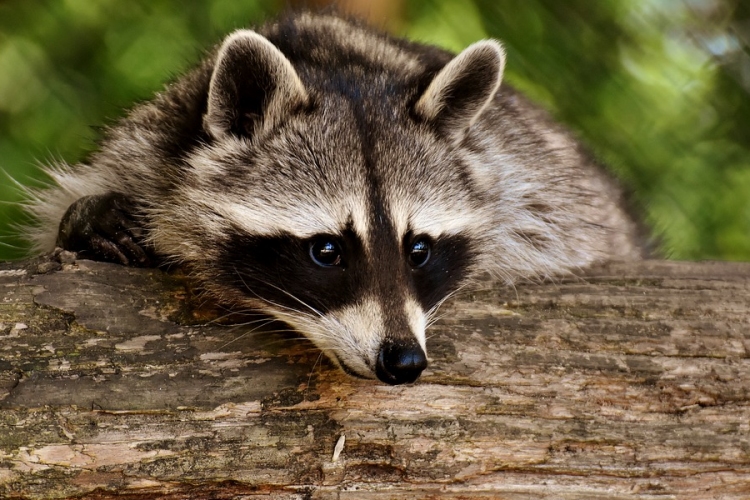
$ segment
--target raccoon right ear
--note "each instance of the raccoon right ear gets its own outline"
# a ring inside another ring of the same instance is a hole
[[[417,115],[423,119],[434,124],[440,129],[455,140],[460,140],[468,129],[494,97],[501,83],[505,64],[505,51],[499,43],[493,40],[484,40],[471,45],[449,62],[432,80],[427,89],[418,100],[414,109]]]
[[[251,30],[238,30],[226,38],[218,52],[208,92],[207,110],[203,119],[205,130],[216,139],[231,135],[252,137],[274,126],[287,115],[308,102],[308,94],[292,64],[277,47],[264,37]]]

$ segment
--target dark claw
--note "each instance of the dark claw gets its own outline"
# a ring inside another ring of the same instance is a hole
[[[90,257],[96,260],[119,263],[126,266],[130,265],[130,261],[126,255],[121,251],[117,244],[96,234],[91,237],[89,244],[90,246],[88,250],[79,250],[78,253],[80,257]]]
[[[152,250],[143,244],[143,229],[134,217],[135,206],[131,200],[123,194],[112,192],[102,195],[94,195],[81,198],[70,206],[61,220],[57,244],[67,250],[78,252],[79,257],[142,267],[151,267],[156,260]]]
[[[120,248],[124,249],[126,254],[130,256],[131,261],[136,265],[140,267],[150,267],[150,260],[144,249],[135,242],[134,237],[131,232],[119,231],[114,236],[113,240]]]

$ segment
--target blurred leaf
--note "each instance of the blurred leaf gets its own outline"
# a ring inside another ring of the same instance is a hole
[[[506,79],[573,129],[631,191],[673,258],[750,259],[750,3],[742,0],[478,0],[413,0],[406,2],[406,33],[410,37],[457,51],[480,38],[493,37],[502,40],[509,55]],[[280,0],[207,0],[202,2],[169,0],[6,0],[0,3],[0,168],[14,178],[31,185],[43,178],[37,160],[79,161],[94,144],[98,127],[125,113],[133,101],[145,99],[198,60],[203,50],[231,30],[258,22],[280,9]],[[22,197],[11,181],[0,185],[0,259],[22,255],[2,247],[2,243],[22,244],[10,227],[23,216],[16,202]]]

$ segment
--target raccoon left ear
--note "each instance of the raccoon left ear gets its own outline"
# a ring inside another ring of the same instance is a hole
[[[427,89],[417,102],[414,109],[418,116],[433,123],[455,140],[459,140],[491,101],[500,86],[505,64],[505,51],[499,43],[493,40],[484,40],[471,45],[449,62],[433,79]]]
[[[266,38],[251,30],[238,30],[226,38],[217,55],[208,95],[207,110],[204,116],[204,129],[216,139],[231,135],[251,137],[274,126],[288,114],[308,102],[308,94],[295,69],[283,53]]]

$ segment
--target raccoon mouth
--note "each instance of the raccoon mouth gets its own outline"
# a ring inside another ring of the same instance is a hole
[[[368,377],[357,372],[347,365],[338,355],[334,354],[335,360],[343,372],[344,372],[348,375],[358,379],[365,380],[372,378],[373,377]]]

